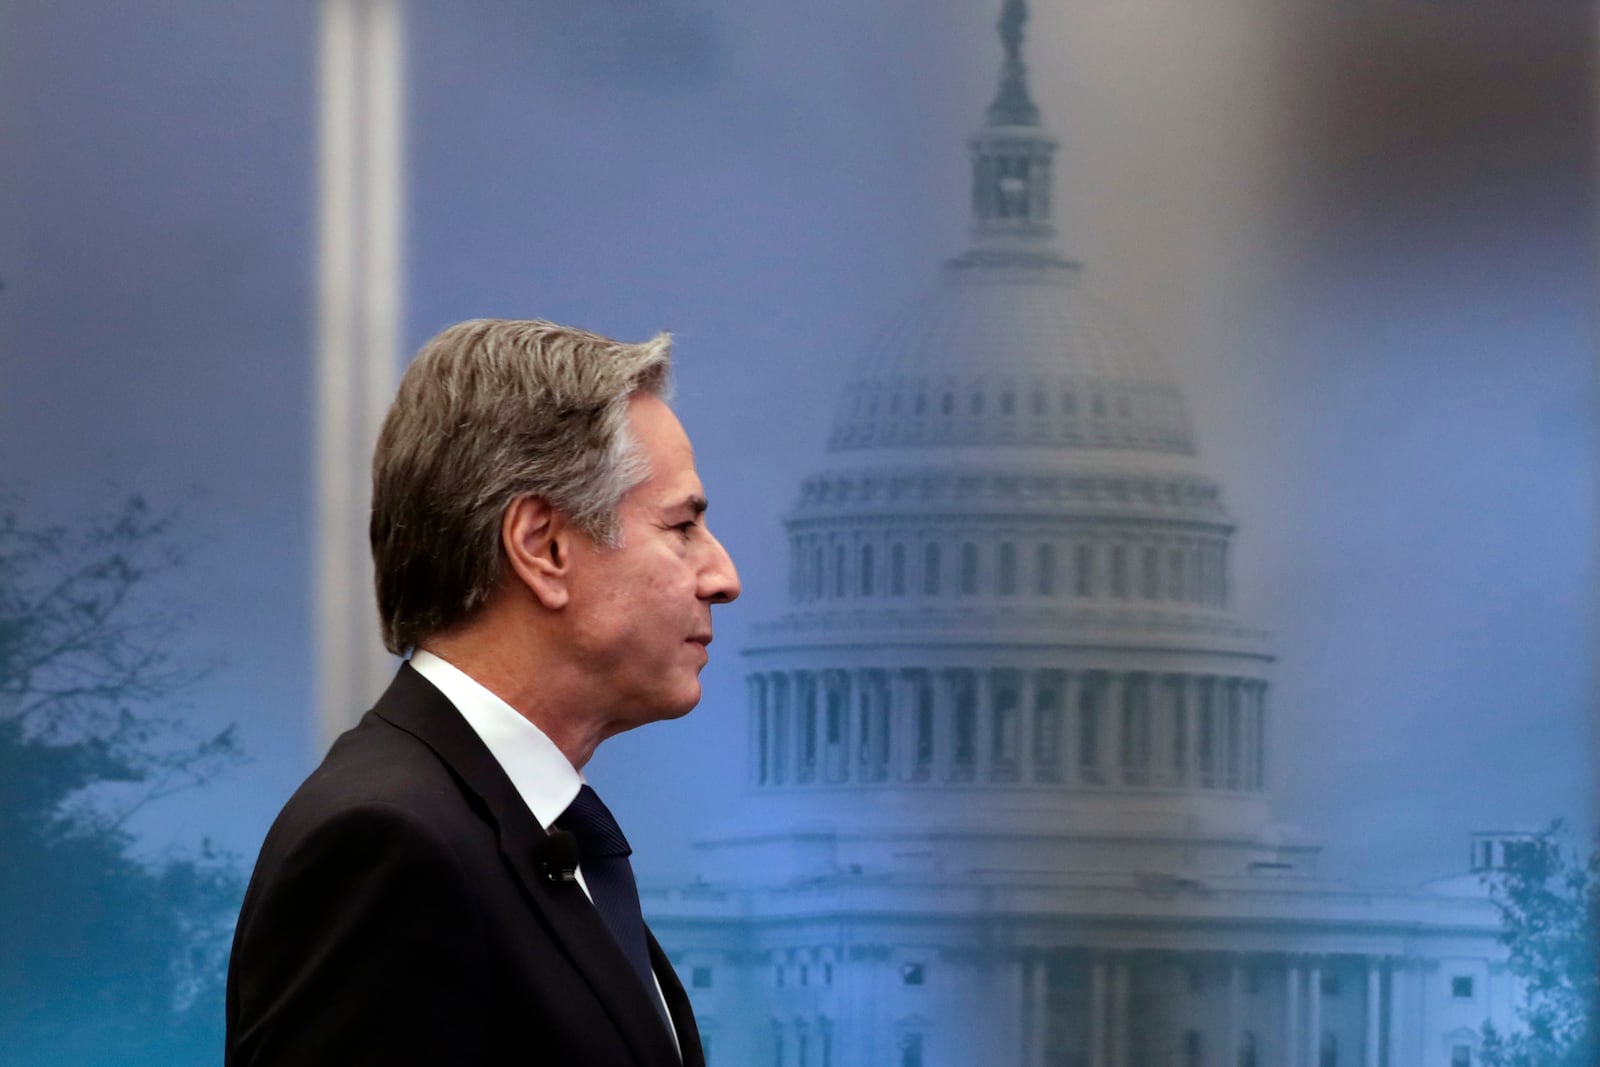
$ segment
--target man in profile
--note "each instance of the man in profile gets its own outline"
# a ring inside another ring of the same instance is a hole
[[[405,374],[374,451],[371,538],[384,643],[409,658],[383,696],[292,797],[265,839],[237,926],[226,994],[229,1067],[378,1064],[702,1067],[698,1034],[684,989],[641,918],[625,837],[580,772],[602,740],[629,728],[686,714],[697,703],[712,630],[711,605],[733,600],[741,589],[733,562],[705,525],[706,502],[686,434],[663,399],[669,383],[669,339],[631,345],[544,322],[485,320],[451,326],[427,345]]]

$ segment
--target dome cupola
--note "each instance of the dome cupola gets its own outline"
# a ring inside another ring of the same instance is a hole
[[[998,26],[1004,54],[998,90],[970,144],[972,171],[970,246],[944,265],[931,291],[894,319],[866,353],[839,401],[823,469],[805,479],[785,524],[789,549],[788,610],[760,627],[748,648],[752,806],[748,832],[725,837],[718,849],[755,848],[799,874],[835,863],[846,842],[922,836],[985,841],[983,862],[997,869],[1038,862],[1044,839],[1059,857],[1112,833],[1146,842],[1215,840],[1219,864],[1258,847],[1267,824],[1267,654],[1264,635],[1233,618],[1229,576],[1233,527],[1218,484],[1199,463],[1179,381],[1164,359],[1117,311],[1085,290],[1082,268],[1056,251],[1050,175],[1056,147],[1028,90],[1022,50],[1026,11],[1022,0],[1006,0]],[[780,846],[762,826],[796,826]],[[1002,842],[989,827],[1014,827]]]

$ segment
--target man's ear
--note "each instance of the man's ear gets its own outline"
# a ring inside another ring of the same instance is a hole
[[[526,495],[517,498],[507,507],[502,517],[501,544],[513,575],[525,587],[548,609],[557,610],[565,606],[569,595],[572,525],[565,514],[538,496]]]

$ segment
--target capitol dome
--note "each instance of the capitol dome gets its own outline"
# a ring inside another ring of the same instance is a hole
[[[1119,312],[1086,290],[1078,264],[1018,248],[990,248],[952,260],[933,289],[891,322],[868,351],[857,376],[844,392],[829,444],[835,453],[874,447],[964,445],[1023,445],[1081,449],[1127,449],[1192,456],[1195,449],[1181,389],[1165,360]]]
[[[892,837],[937,866],[981,840],[985,866],[994,871],[1036,867],[1045,854],[1077,871],[1211,842],[1194,869],[1280,861],[1297,847],[1282,840],[1268,813],[1269,716],[1266,636],[1233,617],[1230,573],[1234,525],[1218,483],[1199,461],[1179,379],[1164,358],[1120,313],[1086,289],[1083,267],[1059,254],[1051,218],[1053,141],[1029,96],[1020,54],[1022,5],[1010,3],[1000,25],[1007,52],[998,93],[968,145],[972,169],[971,242],[867,348],[836,410],[824,465],[805,479],[785,523],[789,554],[788,609],[758,627],[744,654],[749,667],[752,802],[708,851],[739,855],[731,868],[804,878],[859,847],[864,858]],[[1108,837],[1132,843],[1108,853]]]

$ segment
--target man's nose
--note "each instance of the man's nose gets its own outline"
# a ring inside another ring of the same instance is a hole
[[[713,603],[729,603],[737,598],[742,590],[737,570],[728,552],[719,540],[712,536],[712,558],[702,572],[701,597]]]

